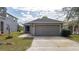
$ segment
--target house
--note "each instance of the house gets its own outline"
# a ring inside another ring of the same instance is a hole
[[[16,32],[18,28],[17,19],[16,17],[6,12],[8,10],[4,7],[0,7],[0,34],[7,33],[8,33],[8,30],[10,30],[10,32]]]
[[[25,30],[24,29],[25,33],[30,33],[31,35],[44,36],[51,36],[55,35],[53,36],[61,35],[62,25],[63,23],[60,21],[52,19],[46,17],[40,18],[29,22],[24,24]]]

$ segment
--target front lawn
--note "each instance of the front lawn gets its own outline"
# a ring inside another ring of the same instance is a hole
[[[32,42],[33,39],[31,38],[19,38],[17,37],[23,33],[17,32],[13,32],[15,33],[11,33],[12,38],[8,39],[7,38],[7,34],[1,35],[0,36],[0,51],[22,51],[26,50],[31,46]]]
[[[70,38],[71,40],[75,40],[75,41],[79,42],[79,35],[71,35]]]

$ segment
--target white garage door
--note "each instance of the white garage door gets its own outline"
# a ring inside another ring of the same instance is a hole
[[[35,29],[35,35],[41,35],[39,36],[44,35],[44,36],[47,35],[60,35],[60,26],[58,25],[48,25],[50,26],[46,25],[48,26],[44,25],[38,25],[40,26],[36,26]]]

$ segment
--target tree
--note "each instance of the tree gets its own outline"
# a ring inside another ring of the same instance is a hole
[[[47,19],[49,17],[46,16],[41,17]]]
[[[18,26],[17,32],[18,31],[19,32],[23,31],[23,27],[19,25]]]
[[[69,20],[71,18],[75,18],[79,19],[79,7],[65,7],[61,10],[65,13],[67,19]]]
[[[79,7],[64,7],[62,10],[66,16],[67,21],[70,21],[68,20],[72,19],[73,27],[73,33],[74,35],[74,31],[76,24],[78,26],[77,30],[77,34],[79,34]],[[75,22],[73,21],[76,20]],[[73,22],[74,22],[74,23],[73,24]]]

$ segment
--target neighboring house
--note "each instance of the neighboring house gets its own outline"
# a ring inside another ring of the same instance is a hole
[[[48,18],[44,17],[43,18],[34,20],[24,24],[25,29],[25,33],[30,33],[32,35],[47,36],[48,36],[52,35],[51,36],[55,35],[53,36],[60,35],[61,35],[62,25],[63,23],[60,21]]]
[[[6,12],[8,10],[4,7],[0,7],[0,34],[7,33],[8,33],[8,29],[10,29],[10,32],[16,32],[18,28],[17,19],[17,18]]]

